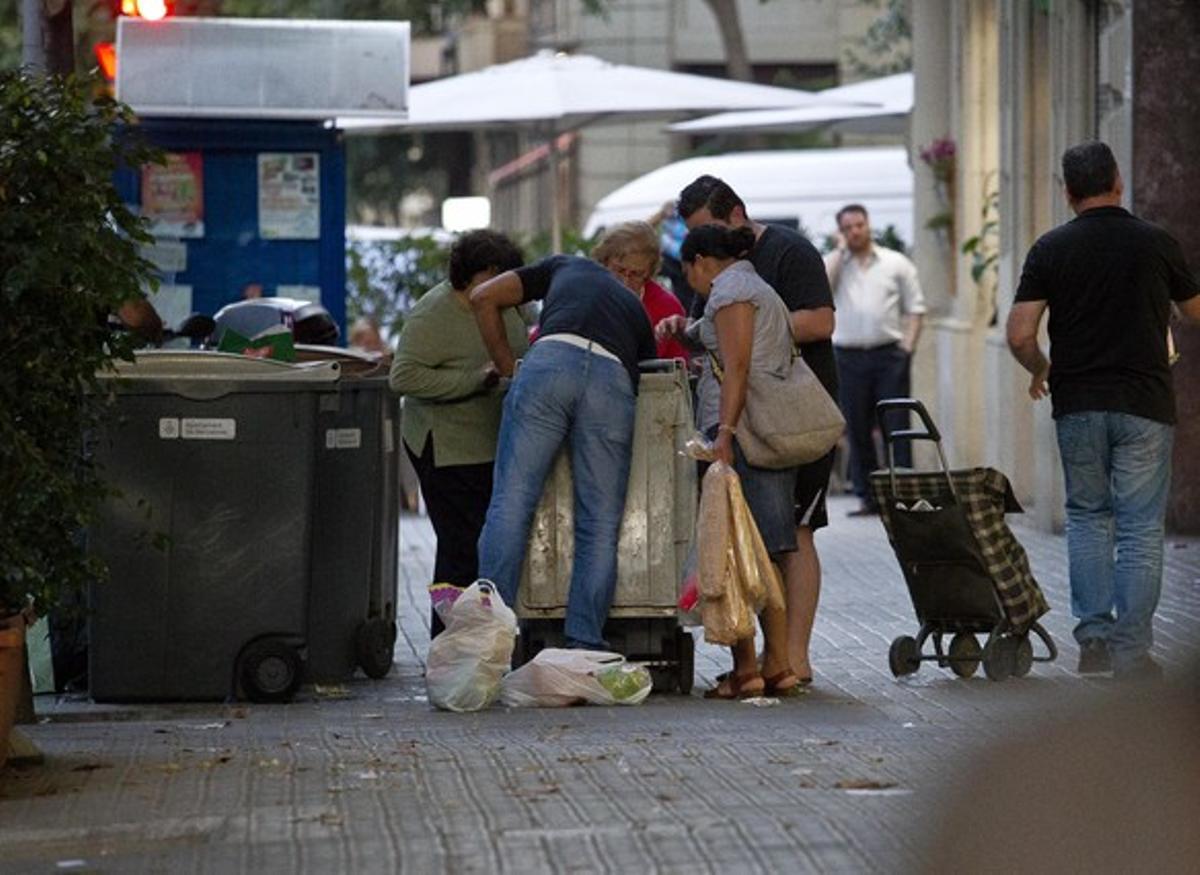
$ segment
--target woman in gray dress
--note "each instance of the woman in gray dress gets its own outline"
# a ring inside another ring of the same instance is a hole
[[[687,283],[705,300],[703,318],[693,323],[686,333],[708,352],[698,387],[698,425],[713,442],[714,459],[730,464],[739,475],[743,492],[767,551],[777,565],[782,554],[796,550],[793,499],[796,469],[768,469],[749,466],[737,445],[736,428],[746,402],[749,375],[756,371],[776,371],[790,363],[793,347],[786,307],[773,289],[759,277],[747,259],[755,241],[753,230],[710,224],[693,229],[683,243],[681,254]],[[752,636],[733,645],[734,670],[705,695],[709,698],[742,698],[765,694],[778,695],[796,690],[801,682],[788,662],[786,609],[769,606],[759,615],[766,643],[760,672]],[[660,334],[676,334],[683,330],[683,321],[672,319],[659,323]]]

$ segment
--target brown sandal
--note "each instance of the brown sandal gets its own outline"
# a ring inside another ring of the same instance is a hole
[[[764,677],[764,683],[765,695],[772,696],[788,696],[799,692],[806,683],[806,681],[790,669],[786,669],[768,677]],[[810,677],[807,683],[811,683]]]
[[[717,685],[705,691],[703,695],[704,699],[735,700],[763,696],[766,688],[762,676],[757,672],[747,674],[739,675],[729,673],[724,680],[719,681]],[[726,692],[721,689],[721,684],[726,682],[730,685]]]

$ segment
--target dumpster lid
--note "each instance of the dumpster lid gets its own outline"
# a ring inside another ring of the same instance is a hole
[[[165,379],[263,381],[331,383],[337,381],[341,375],[340,362],[327,360],[294,364],[227,353],[199,350],[145,350],[136,352],[134,362],[120,361],[115,363],[115,371],[100,374],[100,378],[131,379]]]
[[[387,376],[390,362],[385,360],[381,354],[325,345],[297,343],[295,347],[297,360],[301,362],[336,361],[341,365],[342,378],[351,377],[363,378],[379,376]]]

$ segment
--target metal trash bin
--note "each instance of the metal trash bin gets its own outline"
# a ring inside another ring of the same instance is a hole
[[[649,664],[658,689],[673,688],[690,693],[694,672],[693,653],[694,641],[690,633],[679,626],[677,602],[687,554],[694,533],[696,512],[696,463],[682,452],[695,427],[686,366],[676,359],[643,363],[638,395],[632,463],[619,543],[618,580],[605,635],[610,644],[630,659]],[[568,454],[563,450],[556,461],[533,519],[516,609],[523,622],[516,661],[522,664],[543,648],[561,642],[573,556],[573,491]]]
[[[336,404],[340,366],[331,361],[298,366],[209,352],[141,352],[134,363],[119,364],[114,382],[116,411],[98,439],[94,457],[119,495],[110,498],[89,534],[89,548],[108,563],[110,579],[89,588],[89,690],[96,701],[161,699],[222,700],[241,688],[256,701],[277,701],[291,698],[302,679],[313,540],[319,410]],[[159,533],[167,539],[158,548],[152,542]]]

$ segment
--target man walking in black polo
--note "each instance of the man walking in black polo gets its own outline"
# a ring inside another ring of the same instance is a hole
[[[1066,195],[1076,218],[1042,236],[1028,253],[1007,327],[1009,348],[1032,377],[1029,393],[1036,400],[1050,394],[1065,478],[1070,587],[1081,674],[1113,670],[1118,678],[1155,678],[1162,671],[1148,654],[1152,641],[1152,621],[1161,588],[1165,511],[1169,490],[1175,404],[1167,351],[1167,331],[1173,301],[1185,318],[1200,322],[1200,285],[1186,266],[1179,244],[1165,231],[1135,217],[1120,206],[1124,186],[1112,151],[1102,142],[1088,142],[1065,151],[1062,161]],[[1038,348],[1038,328],[1045,310],[1049,309],[1050,360]]]

